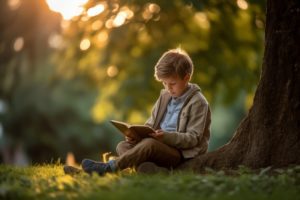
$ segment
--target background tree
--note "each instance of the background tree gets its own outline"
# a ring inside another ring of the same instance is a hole
[[[241,123],[230,142],[217,150],[198,157],[181,166],[183,168],[190,167],[197,171],[201,170],[205,167],[210,167],[215,169],[226,168],[236,168],[240,165],[244,165],[253,168],[260,168],[269,166],[276,167],[282,167],[299,164],[300,160],[299,156],[300,150],[300,95],[299,91],[300,83],[300,49],[299,45],[300,41],[299,35],[300,31],[300,2],[296,0],[285,2],[278,0],[267,1],[265,52],[260,81],[255,94],[254,101],[249,113]]]
[[[177,0],[170,2],[152,1],[133,1],[115,0],[109,1],[89,0],[73,1],[71,5],[81,1],[86,3],[80,7],[80,13],[72,17],[63,12],[63,19],[49,10],[48,6],[55,11],[64,6],[51,7],[51,3],[61,2],[66,3],[70,1],[47,0],[47,5],[44,1],[26,0],[28,1],[9,0],[1,2],[1,28],[0,49],[1,53],[0,104],[0,114],[0,149],[14,149],[21,143],[24,151],[35,162],[45,162],[53,158],[64,157],[70,150],[80,159],[87,156],[99,159],[99,152],[114,151],[115,144],[122,139],[107,121],[113,118],[142,124],[148,116],[161,87],[153,78],[153,66],[162,53],[171,48],[182,47],[190,53],[195,65],[195,72],[193,81],[199,84],[214,108],[222,104],[231,106],[228,112],[221,109],[221,115],[213,109],[213,137],[219,136],[219,144],[212,138],[212,147],[221,144],[230,136],[221,136],[228,126],[235,127],[233,120],[243,116],[258,80],[262,54],[264,21],[264,1],[197,1]],[[231,105],[236,101],[239,105]]]
[[[99,126],[95,125],[89,112],[98,93],[98,88],[94,86],[85,78],[76,77],[70,80],[56,75],[57,71],[51,60],[51,56],[56,49],[50,48],[56,45],[57,35],[60,31],[60,16],[56,13],[50,12],[45,1],[28,0],[30,1],[1,1],[1,15],[0,60],[0,101],[1,105],[0,120],[1,130],[0,138],[1,160],[8,163],[21,163],[17,159],[27,154],[31,162],[45,162],[65,156],[67,152],[77,148],[83,155],[91,151],[98,152],[99,145],[105,149],[109,149],[109,137],[103,138],[104,134],[99,134]]]

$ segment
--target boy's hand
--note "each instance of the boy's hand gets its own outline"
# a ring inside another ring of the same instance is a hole
[[[163,130],[159,129],[154,132],[149,135],[160,141],[162,141],[164,134]]]
[[[125,141],[126,141],[131,144],[136,144],[139,142],[133,138],[125,136]]]
[[[125,140],[131,144],[136,144],[142,139],[140,138],[139,138],[137,134],[135,134],[133,130],[129,130],[129,128],[126,132]]]

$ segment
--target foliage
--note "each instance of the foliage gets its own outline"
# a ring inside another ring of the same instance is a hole
[[[299,165],[293,168],[272,170],[269,168],[262,169],[255,173],[242,167],[231,176],[227,175],[222,171],[214,171],[207,169],[206,174],[196,174],[189,172],[174,172],[171,176],[159,174],[150,176],[124,172],[116,175],[111,174],[101,177],[95,174],[91,176],[84,174],[80,174],[73,177],[63,174],[62,166],[58,164],[52,165],[33,166],[28,168],[19,168],[0,165],[0,197],[7,199],[105,199],[124,199],[124,197],[131,199],[274,199],[294,199],[299,196],[300,182],[300,170]]]
[[[4,127],[1,135],[0,149],[14,149],[19,143],[23,144],[25,151],[34,163],[65,156],[68,151],[72,151],[79,159],[85,156],[96,156],[99,151],[113,150],[116,142],[121,137],[107,123],[108,119],[114,118],[131,122],[143,123],[148,116],[162,86],[153,79],[153,67],[162,53],[171,48],[181,47],[189,53],[194,61],[195,67],[193,82],[198,83],[213,106],[215,102],[231,104],[242,92],[251,98],[259,76],[263,46],[264,16],[265,1],[227,1],[202,1],[176,0],[171,2],[165,1],[138,1],[114,0],[110,1],[90,0],[84,7],[85,12],[69,21],[63,20],[56,14],[49,11],[45,1],[28,0],[9,8],[10,1],[1,1],[0,38],[0,103],[5,105],[6,109],[0,112],[0,128]],[[89,9],[101,4],[106,8],[102,12],[94,16],[89,16]],[[248,7],[242,7],[236,2],[240,2]]]
[[[177,0],[172,3],[155,2],[149,3],[142,1],[121,1],[115,0],[103,5],[111,9],[104,10],[101,14],[91,18],[86,13],[72,20],[68,25],[64,35],[67,41],[66,47],[60,55],[58,60],[63,62],[64,70],[69,70],[70,66],[74,67],[73,60],[80,59],[76,69],[83,69],[85,73],[98,71],[102,75],[96,78],[103,95],[107,92],[106,86],[115,84],[114,91],[102,99],[98,104],[114,103],[110,110],[106,110],[106,113],[115,112],[120,113],[122,118],[131,121],[144,121],[139,118],[135,120],[136,112],[141,113],[143,120],[148,114],[162,86],[153,79],[153,67],[162,53],[170,48],[183,47],[191,56],[195,65],[195,69],[193,81],[199,84],[211,103],[218,96],[222,96],[222,102],[232,102],[243,90],[250,94],[252,94],[259,77],[263,46],[263,31],[264,19],[263,14],[264,2],[250,4],[247,10],[240,9],[237,4],[233,2],[206,1],[192,4],[188,1]],[[84,41],[90,41],[90,47],[84,50],[82,55],[82,49],[78,48]],[[102,74],[111,67],[116,70],[116,74],[106,76]],[[117,24],[118,15],[129,12],[124,20]],[[104,4],[101,0],[86,5],[88,10],[98,4]],[[96,29],[95,24],[102,22]]]

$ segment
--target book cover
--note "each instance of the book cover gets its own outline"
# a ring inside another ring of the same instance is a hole
[[[148,134],[155,132],[155,131],[152,127],[145,125],[127,124],[129,123],[114,120],[110,120],[111,123],[124,135],[131,138],[140,140],[140,139],[148,137],[152,137]]]

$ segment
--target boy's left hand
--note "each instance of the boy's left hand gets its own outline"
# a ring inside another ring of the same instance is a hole
[[[159,129],[154,132],[149,135],[160,141],[162,141],[164,134],[163,130]]]

